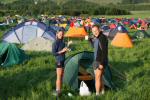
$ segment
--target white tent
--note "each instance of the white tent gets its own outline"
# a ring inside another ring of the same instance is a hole
[[[36,38],[33,40],[23,45],[22,49],[24,50],[31,51],[52,51],[52,43],[54,42],[47,39],[41,37],[37,37],[39,38]]]
[[[53,41],[54,39],[55,41],[55,36],[53,36],[55,33],[52,34],[48,29],[48,28],[44,23],[35,21],[28,21],[17,25],[16,27],[11,29],[11,30],[4,34],[3,39],[3,41],[11,43],[15,43],[24,44],[36,38],[37,37],[43,37]]]

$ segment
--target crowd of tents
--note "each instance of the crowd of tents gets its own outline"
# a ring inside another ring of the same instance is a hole
[[[91,29],[92,25],[99,25],[102,30],[103,30],[103,34],[106,35],[111,42],[111,44],[118,47],[131,48],[133,47],[132,39],[138,39],[150,37],[149,32],[150,34],[150,27],[149,29],[150,21],[150,20],[142,19],[138,19],[130,18],[132,19],[123,18],[119,18],[107,19],[103,17],[101,18],[95,18],[87,17],[89,18],[75,17],[70,17],[68,18],[64,16],[61,16],[57,17],[53,17],[48,19],[48,24],[42,20],[38,21],[39,20],[29,20],[21,23],[12,28],[4,34],[2,38],[2,42],[0,45],[0,66],[7,67],[7,66],[11,66],[15,64],[20,64],[29,59],[29,57],[25,54],[24,50],[31,51],[46,51],[51,52],[52,43],[54,42],[56,38],[55,36],[57,31],[60,30],[64,30],[65,32],[65,38],[70,39],[75,38],[83,40],[87,35],[91,36]],[[73,89],[77,89],[79,87],[78,82],[79,84],[78,76],[80,80],[92,81],[94,78],[92,67],[93,57],[93,53],[88,51],[85,51],[72,55],[66,59],[65,64],[65,66],[64,83],[70,85]],[[105,69],[104,80],[104,82],[106,86],[113,89],[114,85],[111,80],[112,75],[109,66]],[[128,32],[128,28],[136,30],[136,31],[132,38],[131,35],[129,31]],[[15,44],[20,44],[22,45],[21,49],[16,46]]]

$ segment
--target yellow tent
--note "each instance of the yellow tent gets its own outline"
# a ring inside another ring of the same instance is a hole
[[[111,45],[118,47],[131,48],[133,47],[132,41],[131,40],[127,33],[122,33],[118,32],[114,38],[111,43]]]
[[[65,37],[79,38],[84,38],[87,34],[87,33],[83,27],[70,27],[66,34],[65,33]]]
[[[59,28],[60,27],[66,28],[67,24],[59,24]]]

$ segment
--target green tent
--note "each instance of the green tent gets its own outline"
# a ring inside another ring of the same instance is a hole
[[[78,53],[70,56],[67,58],[65,62],[64,77],[63,81],[65,85],[69,85],[71,88],[76,90],[77,89],[78,89],[80,82],[79,84],[80,78],[79,80],[79,75],[81,75],[80,73],[87,75],[91,75],[91,78],[92,76],[94,81],[94,72],[92,66],[94,55],[93,52],[85,51],[82,52]],[[111,70],[110,70],[109,66],[106,66],[104,73],[103,79],[104,81],[105,86],[109,87],[109,88],[113,89],[114,87],[112,80]],[[95,85],[94,83],[93,85]]]
[[[24,61],[28,59],[28,57],[29,56],[25,55],[24,51],[18,48],[17,48],[15,44],[5,43],[1,43],[0,46],[0,66],[6,67],[16,64],[20,64]]]
[[[145,38],[149,38],[150,36],[145,30],[139,30],[135,32],[134,37],[135,38],[140,39]]]

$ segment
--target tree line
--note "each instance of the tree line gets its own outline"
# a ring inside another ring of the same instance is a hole
[[[81,14],[98,15],[124,15],[129,14],[131,13],[126,10],[119,9],[115,7],[105,6],[101,6],[97,4],[85,1],[86,0],[70,0],[67,2],[63,4],[59,4],[59,5],[55,2],[51,0],[48,0],[45,2],[40,1],[36,2],[33,0],[18,0],[20,1],[16,1],[10,4],[0,4],[2,10],[5,11],[6,11],[6,13],[16,14],[27,15],[36,15],[34,16],[41,14],[47,14],[54,15],[59,14],[66,15],[77,16]],[[1,11],[0,11],[0,14],[5,14]]]

